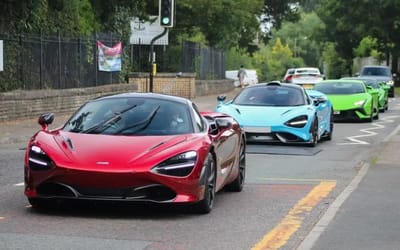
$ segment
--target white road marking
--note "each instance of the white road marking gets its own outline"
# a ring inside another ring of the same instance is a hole
[[[379,134],[371,130],[373,130],[382,129],[386,127],[382,124],[395,122],[394,121],[395,117],[396,118],[400,116],[389,116],[381,118],[379,121],[370,124],[374,127],[365,128],[367,129],[362,129],[359,131],[363,133],[363,134],[347,137],[345,138],[351,142],[339,143],[336,145],[367,145],[371,143],[358,139],[362,138],[374,136]]]
[[[13,185],[15,186],[19,186],[17,187],[21,186],[24,186],[24,182],[19,183]]]
[[[352,180],[350,184],[346,187],[328,208],[325,213],[301,243],[296,250],[308,250],[312,248],[320,236],[326,229],[337,213],[340,208],[354,190],[356,190],[359,184],[362,180],[366,174],[369,168],[369,164],[364,163],[356,176]]]

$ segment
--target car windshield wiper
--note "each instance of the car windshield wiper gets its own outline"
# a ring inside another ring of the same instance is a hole
[[[114,124],[121,120],[121,115],[126,112],[138,106],[135,104],[121,111],[117,112],[115,112],[113,116],[87,129],[80,131],[80,133],[91,133],[96,131],[97,132],[100,133],[107,129],[109,127],[108,125]],[[101,128],[103,128],[99,131],[98,132],[97,130]]]
[[[132,134],[133,134],[143,130],[147,128],[150,124],[157,113],[160,107],[161,106],[157,106],[150,114],[149,116],[148,116],[144,119],[130,126],[122,128],[114,133],[117,134],[122,133],[122,132],[133,128],[138,126],[143,125],[143,126],[137,129],[132,132],[129,133]]]
[[[82,124],[84,120],[84,118],[88,116],[88,115],[92,113],[88,111],[89,112],[84,112],[82,113],[73,120],[68,122],[67,126],[73,127],[68,130],[71,132],[80,132],[81,130]]]

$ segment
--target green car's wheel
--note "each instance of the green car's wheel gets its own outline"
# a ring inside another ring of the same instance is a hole
[[[366,119],[368,123],[369,122],[373,122],[374,118],[374,109],[373,104],[372,102],[370,112],[370,116]]]
[[[376,110],[376,115],[374,117],[375,120],[378,120],[379,118],[379,109]]]

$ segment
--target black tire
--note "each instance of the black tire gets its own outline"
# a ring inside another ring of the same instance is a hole
[[[216,170],[216,166],[215,161],[213,155],[209,153],[206,160],[205,161],[203,166],[205,169],[205,177],[206,175],[205,181],[204,196],[203,200],[202,200],[197,203],[196,203],[194,208],[196,213],[203,214],[209,213],[212,209],[214,204],[216,192],[216,177],[217,175]]]
[[[42,204],[41,200],[34,198],[28,198],[28,200],[29,204],[33,207],[40,207],[41,203]]]
[[[372,113],[374,113],[373,102],[371,105],[371,113],[369,118],[367,118],[367,122],[373,122],[374,118],[374,114]]]
[[[242,191],[245,180],[246,164],[246,154],[245,143],[243,139],[242,142],[240,146],[240,150],[238,160],[238,166],[239,170],[238,171],[238,175],[233,182],[226,186],[227,191],[238,192]]]
[[[374,117],[375,120],[378,120],[379,118],[379,109],[376,110],[376,115]]]
[[[28,201],[32,207],[32,208],[39,209],[47,209],[52,208],[52,203],[51,205],[50,201],[45,200],[37,198],[28,198]]]
[[[328,141],[332,140],[333,131],[334,127],[334,123],[333,110],[331,110],[330,125],[330,132],[325,136],[325,140],[330,140]]]
[[[311,136],[312,137],[308,145],[310,147],[315,147],[317,145],[318,141],[318,123],[317,119],[314,119],[314,121],[311,126],[310,130]]]

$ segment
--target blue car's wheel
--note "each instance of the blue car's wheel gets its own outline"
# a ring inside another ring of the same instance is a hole
[[[313,147],[315,147],[317,145],[318,141],[318,122],[316,118],[315,118],[311,126],[310,131],[311,135],[311,139],[308,145],[308,146]]]
[[[333,112],[334,112],[332,108],[330,118],[330,131],[326,133],[326,135],[324,137],[325,140],[332,140],[332,136],[334,127],[334,121]]]

